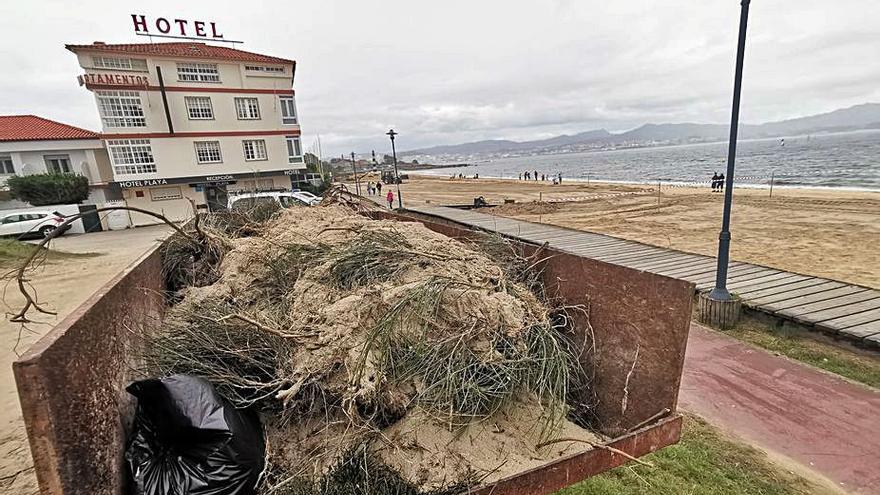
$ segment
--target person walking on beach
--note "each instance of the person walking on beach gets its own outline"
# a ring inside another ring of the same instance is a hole
[[[711,180],[711,186],[712,192],[715,192],[718,186],[718,174],[719,173],[715,172],[714,173]]]
[[[725,174],[721,173],[718,178],[718,188],[719,192],[723,192],[724,187],[725,183]]]
[[[387,199],[389,209],[393,209],[393,205],[394,197],[393,191],[389,189],[386,196],[386,201]]]
[[[562,184],[562,175],[560,171],[558,174],[558,183],[561,184]]]
[[[381,196],[382,185],[383,184],[379,181],[377,181],[376,186],[377,191]]]
[[[536,169],[534,172],[534,180],[537,181],[538,179],[538,173]]]
[[[518,180],[520,180],[520,182],[523,178],[523,174],[521,173],[519,173]]]
[[[526,171],[524,174],[525,180],[529,180],[530,178],[530,172]]]

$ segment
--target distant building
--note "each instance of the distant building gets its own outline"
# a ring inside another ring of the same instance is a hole
[[[109,158],[98,133],[33,115],[18,115],[14,116],[0,116],[0,201],[8,208],[26,205],[12,201],[5,186],[6,179],[12,175],[28,175],[47,172],[80,174],[86,176],[90,183],[90,195],[88,203],[100,203],[118,197],[118,192],[111,191],[110,184],[113,180],[113,173]]]
[[[80,83],[93,93],[102,124],[102,134],[112,165],[112,188],[119,191],[127,204],[159,212],[175,220],[183,220],[191,215],[190,198],[201,208],[216,210],[226,208],[228,191],[244,189],[291,189],[291,178],[305,170],[293,86],[295,61],[196,42],[137,44],[108,44],[96,42],[90,45],[65,45],[76,55],[84,73],[79,78]],[[134,224],[154,223],[153,218],[133,217]]]

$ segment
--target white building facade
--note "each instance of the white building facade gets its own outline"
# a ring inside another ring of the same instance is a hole
[[[76,54],[83,73],[79,78],[81,84],[93,93],[102,124],[102,135],[112,166],[112,188],[119,191],[126,204],[158,212],[174,220],[184,220],[192,215],[191,199],[200,209],[215,210],[225,208],[229,190],[291,189],[291,177],[305,171],[293,85],[295,61],[194,42],[112,45],[97,42],[91,45],[67,45],[67,49]],[[132,219],[135,224],[155,223],[155,219],[136,214]]]
[[[27,175],[45,173],[69,173],[83,175],[89,179],[90,193],[87,203],[100,203],[118,197],[118,191],[113,190],[111,183],[113,179],[112,168],[103,143],[98,133],[32,115],[16,115],[12,116],[0,116],[0,207],[24,207],[28,205],[10,198],[5,186],[6,180],[13,175]]]

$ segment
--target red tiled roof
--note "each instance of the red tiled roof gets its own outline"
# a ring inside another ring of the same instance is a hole
[[[16,115],[12,116],[0,116],[0,141],[25,141],[48,140],[95,139],[99,139],[99,135],[94,132],[32,115]]]
[[[75,53],[79,51],[94,51],[146,56],[156,56],[228,60],[240,62],[250,62],[280,64],[296,64],[291,60],[253,53],[226,47],[209,45],[198,42],[181,42],[130,44],[106,44],[102,42],[96,42],[90,45],[65,45],[65,48]]]

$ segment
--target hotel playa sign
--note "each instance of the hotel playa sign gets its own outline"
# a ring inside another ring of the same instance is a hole
[[[162,17],[152,18],[138,14],[131,14],[135,34],[142,36],[151,36],[197,40],[219,41],[223,42],[240,43],[240,41],[227,40],[219,30],[215,22],[196,20]]]

